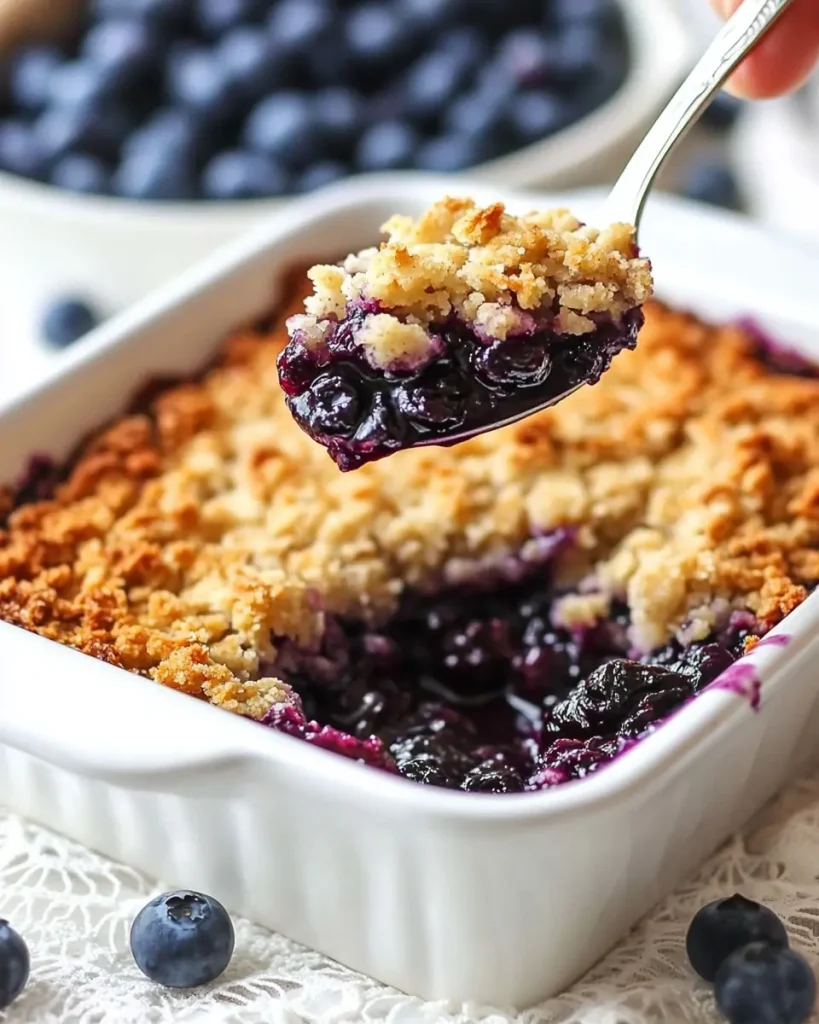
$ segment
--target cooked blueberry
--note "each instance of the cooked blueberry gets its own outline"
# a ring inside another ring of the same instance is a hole
[[[160,42],[147,23],[132,19],[111,19],[102,21],[90,29],[83,42],[82,53],[90,64],[99,71],[106,85],[122,89],[127,88],[138,82],[149,72],[157,66],[160,55]]]
[[[707,126],[718,131],[727,131],[734,126],[745,107],[745,102],[729,93],[720,91],[703,113],[702,120]]]
[[[125,114],[117,108],[104,107],[98,110],[88,108],[48,109],[34,123],[33,128],[37,144],[46,161],[57,160],[72,151],[80,150],[103,158],[112,157],[117,153],[128,133],[130,125]]]
[[[355,386],[351,383],[333,376],[319,376],[307,392],[299,401],[305,415],[314,431],[321,434],[349,436],[356,431],[361,413],[361,402]]]
[[[544,91],[527,91],[520,94],[510,108],[510,122],[513,130],[520,141],[524,143],[534,142],[553,134],[564,126],[568,120],[566,104],[553,93]]]
[[[738,184],[731,170],[724,164],[710,160],[702,160],[692,165],[684,175],[682,183],[682,191],[685,196],[696,201],[733,210],[741,210],[742,200]]]
[[[415,155],[415,167],[421,170],[439,173],[455,172],[474,166],[483,160],[483,152],[478,140],[462,135],[451,134],[435,137],[422,144]]]
[[[277,196],[286,194],[290,186],[288,175],[282,167],[263,155],[243,150],[234,150],[217,154],[206,166],[202,174],[202,193],[207,199],[228,200]]]
[[[353,9],[345,19],[345,45],[351,56],[354,70],[365,80],[370,80],[373,75],[388,68],[392,71],[396,71],[412,51],[413,37],[410,25],[403,16],[401,6],[381,0],[372,0]]]
[[[256,101],[267,92],[283,83],[283,67],[276,57],[268,33],[262,28],[255,26],[242,26],[234,29],[224,36],[217,47],[217,58],[227,71],[229,78],[236,86],[245,101]]]
[[[318,129],[324,137],[330,150],[342,156],[348,156],[366,121],[366,109],[364,99],[356,92],[343,86],[318,91],[314,97],[314,108]]]
[[[231,29],[259,20],[264,13],[266,5],[265,0],[195,0],[194,14],[197,26],[204,35],[211,38],[218,38]]]
[[[400,431],[397,430],[387,396],[380,392],[376,392],[372,398],[372,403],[370,411],[361,422],[355,434],[355,440],[360,447],[365,450],[375,446],[395,443],[400,437]]]
[[[313,99],[305,94],[293,91],[284,91],[272,94],[260,102],[251,112],[245,124],[242,137],[245,145],[252,149],[277,159],[294,168],[301,168],[323,156],[324,141],[319,130]]]
[[[196,185],[192,167],[189,162],[172,154],[169,160],[167,150],[156,147],[142,150],[136,149],[124,157],[113,178],[113,192],[121,197],[138,200],[184,201],[196,198]]]
[[[0,169],[23,177],[40,178],[45,170],[46,162],[35,132],[30,125],[22,121],[10,120],[0,123]]]
[[[226,66],[219,58],[218,51],[183,44],[177,47],[171,54],[166,65],[166,87],[168,95],[172,101],[192,110],[197,111],[215,121],[222,120],[235,111],[238,103],[237,90]]]
[[[110,187],[110,174],[105,164],[96,157],[81,153],[74,153],[66,156],[56,163],[50,175],[51,183],[60,188],[75,192],[101,195],[107,193]]]
[[[553,366],[548,346],[527,338],[513,339],[503,342],[493,342],[481,349],[475,362],[476,370],[482,378],[491,383],[513,388],[540,385],[546,380]]]
[[[297,183],[298,192],[308,193],[335,183],[349,176],[350,168],[342,162],[334,160],[329,160],[316,163],[307,168],[300,176]]]
[[[761,942],[755,942],[738,950],[725,960],[718,972],[715,981],[715,995],[718,1008],[731,1024],[804,1024],[811,1015],[816,1001],[816,983],[813,971],[806,959],[794,951]]]
[[[536,768],[532,781],[534,788],[544,788],[574,779],[582,778],[596,771],[616,757],[618,741],[596,737],[585,740],[557,739],[547,748]]]
[[[130,936],[131,950],[138,967],[152,981],[170,988],[190,988],[210,983],[224,972],[232,958],[234,946],[234,929],[230,918],[223,905],[212,897],[191,891],[182,890],[163,894],[153,899],[139,912],[132,925]]]
[[[313,49],[332,35],[334,31],[334,21],[332,9],[321,0],[282,0],[272,8],[268,24],[270,36],[278,53],[293,61],[305,58]],[[335,45],[339,46],[339,40],[335,38]]]
[[[673,667],[677,671],[691,676],[694,688],[698,691],[708,685],[715,680],[735,662],[735,658],[722,644],[710,643],[684,650]]]
[[[728,957],[742,947],[752,943],[763,942],[771,946],[784,949],[788,947],[788,936],[782,921],[770,909],[739,894],[715,901],[702,907],[693,918],[686,935],[686,951],[693,969],[706,981],[713,982],[721,966]]]
[[[396,389],[394,398],[398,411],[423,427],[456,427],[464,421],[466,410],[461,383],[458,379],[450,380],[444,375],[427,381],[403,384]]]
[[[0,919],[0,1011],[4,1010],[14,1002],[23,991],[28,981],[30,966],[30,955],[25,942],[6,920]]]
[[[42,45],[26,47],[20,50],[10,60],[8,85],[10,98],[15,107],[28,113],[38,113],[49,101],[51,80],[63,61],[61,54],[52,47]]]
[[[363,134],[355,151],[355,163],[358,169],[364,171],[383,171],[411,167],[420,141],[418,134],[410,125],[401,121],[384,121],[373,125]]]
[[[500,764],[495,761],[487,761],[472,769],[465,777],[461,788],[469,792],[499,794],[503,793],[522,792],[524,785],[519,773],[509,765]]]
[[[44,311],[41,326],[42,335],[47,342],[55,347],[61,348],[69,346],[96,327],[99,322],[99,316],[85,300],[78,298],[61,298],[51,303]]]
[[[689,678],[664,668],[621,659],[615,659],[596,669],[572,690],[570,695],[551,709],[546,722],[547,731],[569,738],[583,739],[592,736],[626,735],[641,731],[692,695],[693,689]]]
[[[404,99],[404,110],[409,117],[424,122],[434,120],[447,103],[466,83],[471,69],[462,62],[454,60],[449,52],[433,50],[420,58],[413,64],[402,84],[402,92]]]
[[[442,787],[447,787],[449,783],[449,778],[437,759],[429,755],[422,755],[418,757],[402,762],[398,771],[405,777],[421,784]]]

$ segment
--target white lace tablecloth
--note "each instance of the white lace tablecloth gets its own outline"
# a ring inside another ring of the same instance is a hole
[[[379,985],[285,939],[241,920],[236,922],[236,953],[228,972],[211,987],[191,993],[173,993],[154,986],[138,972],[128,950],[129,922],[147,899],[162,888],[136,872],[0,810],[0,917],[7,917],[28,941],[32,954],[32,976],[26,992],[0,1020],[12,1024],[234,1024],[454,1024],[709,1024],[718,1020],[709,988],[693,980],[682,948],[687,924],[703,902],[739,891],[772,907],[788,921],[793,945],[819,966],[819,773],[792,786],[663,905],[568,994],[518,1014],[481,1006],[423,1002]]]

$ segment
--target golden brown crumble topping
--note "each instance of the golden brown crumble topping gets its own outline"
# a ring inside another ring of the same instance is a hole
[[[563,526],[577,527],[577,544],[560,567],[564,581],[578,580],[590,571],[630,604],[636,641],[649,648],[683,627],[688,638],[704,636],[725,608],[746,607],[771,626],[806,597],[805,583],[819,579],[819,380],[774,375],[754,357],[752,343],[738,328],[715,329],[651,303],[638,350],[620,355],[601,383],[522,423],[453,448],[407,451],[342,475],[288,415],[277,381],[275,359],[286,339],[281,322],[270,333],[238,331],[202,382],[166,389],[146,413],[126,416],[87,443],[55,499],[18,508],[0,538],[0,615],[3,619],[239,713],[259,717],[289,692],[270,672],[274,634],[307,644],[322,632],[325,611],[376,619],[387,616],[406,587],[432,587],[469,566],[519,550],[536,531]],[[606,595],[566,597],[559,612],[569,622],[605,614]],[[288,313],[302,304],[306,288],[297,288]]]
[[[342,319],[349,301],[377,302],[384,311],[366,321],[366,337],[358,338],[374,367],[387,367],[397,362],[412,368],[427,358],[433,343],[427,325],[444,321],[454,313],[486,337],[499,340],[528,331],[535,316],[548,314],[549,326],[562,334],[581,335],[595,329],[594,315],[606,314],[615,319],[649,299],[652,289],[650,262],[636,255],[633,228],[618,223],[602,231],[583,225],[564,208],[513,217],[501,203],[479,209],[472,200],[448,198],[434,205],[417,219],[396,215],[382,227],[389,238],[379,246],[348,257],[342,265],[318,265],[308,273],[315,290],[289,328],[302,331],[309,343],[321,344],[327,318]]]

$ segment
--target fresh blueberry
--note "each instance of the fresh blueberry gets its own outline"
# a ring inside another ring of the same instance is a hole
[[[471,69],[465,62],[454,59],[452,54],[445,50],[433,50],[419,58],[409,70],[402,86],[405,113],[413,119],[424,123],[434,120],[452,97],[458,93],[467,82]]]
[[[282,91],[270,95],[253,108],[245,124],[242,136],[243,143],[251,149],[277,159],[294,168],[303,167],[321,157],[324,150],[324,141],[318,125],[315,104],[310,96],[296,91]]]
[[[744,101],[724,91],[720,91],[705,111],[702,118],[703,123],[714,130],[723,132],[732,129],[745,107]]]
[[[161,41],[147,23],[132,19],[108,19],[100,22],[90,28],[83,42],[82,53],[91,66],[98,69],[107,86],[117,89],[127,89],[139,81],[157,65],[160,54]]]
[[[290,184],[286,170],[262,154],[239,150],[218,153],[206,166],[202,175],[202,193],[207,198],[217,200],[231,200],[277,196],[288,193]]]
[[[14,1002],[22,992],[28,980],[30,967],[30,958],[28,949],[23,939],[5,920],[0,919],[0,1011],[4,1010]]]
[[[468,23],[475,15],[475,5],[473,0],[404,0],[404,5],[408,19],[414,26],[426,34],[431,33],[437,33],[442,29],[458,23]]]
[[[94,0],[91,11],[92,18],[133,18],[145,21],[167,30],[181,31],[189,27],[190,9],[191,5],[190,0]]]
[[[105,82],[98,69],[89,61],[77,59],[65,62],[56,69],[50,78],[49,93],[49,103],[54,107],[62,109],[81,108],[89,108],[103,103],[105,94]]]
[[[473,73],[482,65],[486,57],[489,47],[486,35],[474,26],[458,26],[447,30],[440,34],[436,49],[449,55],[451,60],[455,63],[463,66]]]
[[[52,170],[50,178],[52,184],[60,188],[79,193],[102,195],[110,191],[110,176],[105,164],[94,156],[81,153],[74,153],[66,156],[56,164]]]
[[[169,160],[181,155],[191,158],[203,148],[204,129],[200,118],[193,112],[183,108],[168,107],[159,109],[127,137],[122,148],[122,155],[129,157],[145,149],[158,148],[168,155]]]
[[[332,10],[321,0],[281,0],[273,8],[268,21],[269,32],[277,53],[283,58],[295,61],[303,59],[317,46],[333,35],[334,21]]]
[[[706,981],[713,982],[722,963],[735,951],[751,943],[760,942],[783,949],[788,947],[788,937],[783,923],[771,910],[739,894],[707,904],[698,911],[690,924],[686,938],[686,951],[693,969]]]
[[[510,124],[518,139],[525,144],[537,141],[554,133],[566,124],[567,114],[565,103],[552,93],[538,90],[521,92],[510,107]]]
[[[740,948],[724,961],[715,978],[715,995],[718,1008],[731,1024],[803,1024],[810,1017],[816,1001],[816,981],[812,968],[802,956],[791,950],[777,947],[764,942],[756,942]]]
[[[707,159],[693,164],[684,175],[681,185],[681,190],[685,196],[696,201],[732,210],[740,210],[743,204],[737,181],[730,169],[722,163]]]
[[[518,86],[525,87],[541,86],[551,81],[554,74],[555,58],[554,49],[536,28],[521,28],[508,33],[499,45],[496,58],[497,73],[509,76]]]
[[[396,71],[412,53],[414,35],[410,23],[402,15],[401,5],[392,4],[382,0],[374,0],[363,4],[352,10],[345,20],[345,40],[356,77],[366,82],[371,82],[386,70]]]
[[[139,200],[172,201],[186,201],[194,199],[197,192],[193,168],[189,160],[157,145],[146,149],[135,149],[124,156],[113,178],[112,187],[115,194],[124,198]]]
[[[446,132],[465,136],[474,140],[488,156],[495,156],[507,150],[512,139],[509,121],[509,109],[512,104],[513,94],[506,83],[488,78],[452,103],[444,112],[443,123]]]
[[[57,160],[70,152],[79,150],[104,158],[112,157],[117,154],[128,133],[130,125],[124,112],[115,107],[105,106],[99,109],[87,107],[71,108],[52,108],[44,112],[34,123],[33,127],[36,141],[44,158],[50,162]]]
[[[601,28],[610,28],[618,22],[620,16],[616,5],[610,0],[551,0],[549,7],[549,14],[552,21],[558,25],[575,25],[579,24]]]
[[[203,35],[213,39],[219,38],[226,32],[236,27],[249,24],[260,20],[266,5],[264,0],[195,0],[194,6],[196,23]]]
[[[339,87],[322,90],[316,93],[314,98],[315,114],[319,130],[328,143],[328,149],[341,155],[349,154],[365,123],[366,114],[364,101],[360,95],[351,89]]]
[[[22,121],[9,120],[0,123],[0,169],[26,178],[40,178],[45,172],[46,162],[34,131],[31,126]]]
[[[38,113],[49,101],[51,79],[63,62],[63,58],[56,49],[48,46],[31,46],[18,51],[10,62],[8,86],[10,99],[16,108],[29,113]]]
[[[453,134],[441,136],[431,139],[422,144],[417,153],[415,161],[416,168],[430,172],[445,173],[460,171],[480,163],[483,158],[481,150],[475,139],[462,135]]]
[[[283,83],[283,65],[276,60],[271,41],[265,29],[255,26],[241,26],[227,33],[217,46],[217,58],[227,71],[229,78],[236,86],[244,101],[255,102],[266,93]]]
[[[340,161],[332,160],[317,162],[303,172],[298,181],[298,191],[307,193],[334,183],[348,177],[350,173],[349,167]]]
[[[234,947],[234,929],[227,911],[216,899],[202,894],[183,890],[161,895],[153,899],[139,912],[132,925],[130,936],[131,949],[138,967],[152,981],[170,988],[190,988],[210,983],[222,974],[230,962]]]
[[[594,29],[584,25],[571,26],[559,39],[551,54],[552,64],[552,77],[566,84],[573,84],[586,78],[598,76],[604,56],[609,48]]]
[[[56,300],[49,304],[42,315],[41,331],[44,338],[52,347],[61,348],[68,347],[99,324],[99,317],[84,299],[68,297]]]
[[[218,52],[202,47],[193,47],[188,44],[181,44],[172,50],[166,66],[166,91],[172,102],[197,112],[213,121],[219,121],[229,116],[237,106],[237,90],[225,65],[219,58]]]
[[[368,128],[359,141],[355,151],[355,163],[358,170],[371,172],[393,170],[412,166],[421,138],[412,126],[402,121],[396,120],[377,123]]]

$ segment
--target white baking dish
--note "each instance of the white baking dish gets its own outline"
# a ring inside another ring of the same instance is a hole
[[[425,997],[524,1006],[563,989],[599,958],[629,927],[777,789],[810,754],[819,734],[819,594],[806,601],[776,632],[790,638],[787,645],[763,644],[750,660],[762,681],[761,709],[755,713],[746,697],[719,687],[705,693],[634,750],[594,777],[540,794],[492,797],[430,789],[348,762],[0,622],[0,799],[14,809],[166,881],[211,891],[233,909],[393,986]],[[471,191],[486,200],[491,193],[464,184],[402,177],[355,183],[303,201],[96,333],[59,361],[46,383],[0,413],[0,479],[15,478],[34,451],[62,458],[85,431],[123,409],[130,392],[151,375],[190,371],[202,365],[229,327],[267,310],[275,300],[280,270],[304,257],[333,256],[370,242],[388,213],[417,211],[447,190]],[[643,244],[654,259],[661,293],[709,315],[756,315],[819,356],[815,292],[817,253],[765,237],[741,221],[659,198],[649,210]],[[586,194],[570,202],[592,221],[599,200]]]

